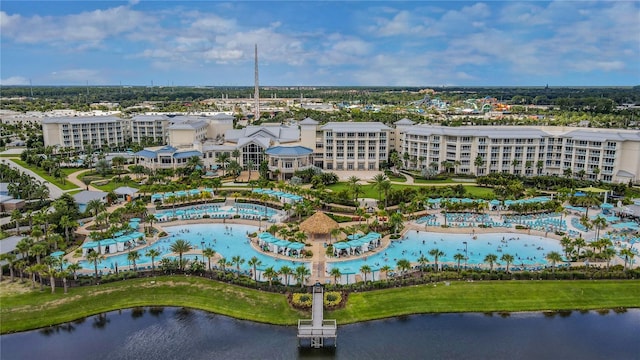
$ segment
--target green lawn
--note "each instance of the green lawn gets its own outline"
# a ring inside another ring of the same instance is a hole
[[[93,186],[103,191],[108,192],[112,191],[122,186],[126,186],[134,188],[140,188],[140,184],[139,184],[135,181],[131,180],[126,182],[122,181],[118,182],[110,181],[105,185],[100,185],[90,184]]]
[[[66,296],[60,288],[52,295],[47,287],[44,292],[33,290],[20,295],[8,290],[6,279],[0,287],[0,333],[4,333],[27,330],[70,321],[102,312],[140,306],[182,306],[204,310],[237,318],[272,324],[295,325],[299,318],[308,318],[310,314],[292,309],[288,304],[285,295],[253,290],[196,277],[164,276],[156,278],[136,279],[100,285],[70,289]],[[443,284],[414,286],[367,292],[350,293],[345,308],[325,313],[326,318],[336,318],[340,324],[419,313],[484,312],[502,312],[587,309],[630,308],[640,307],[640,280],[618,281],[602,281],[502,281],[452,282],[449,287]]]
[[[474,197],[478,198],[491,199],[495,198],[492,188],[482,187],[474,185],[470,185],[462,184],[467,191],[469,197]],[[363,192],[358,196],[368,198],[379,199],[379,194],[372,184],[362,185],[361,189]],[[326,188],[336,192],[343,190],[349,190],[349,185],[345,182],[339,182],[335,184],[327,186]],[[392,184],[392,189],[412,188],[410,187],[417,188],[419,185]]]
[[[448,287],[443,284],[416,286],[368,292],[350,293],[346,308],[325,314],[326,318],[336,318],[340,324],[418,313],[485,312],[503,312],[561,310],[599,309],[622,307],[640,307],[640,281],[547,281],[453,282]]]
[[[79,188],[71,182],[66,181],[66,177],[70,174],[79,170],[75,168],[62,168],[61,171],[65,178],[64,182],[60,179],[55,178],[42,169],[30,165],[23,161],[19,159],[9,159],[19,165],[32,171],[51,183],[63,190],[69,190]]]
[[[450,179],[429,179],[415,178],[414,176],[414,183],[419,184],[451,184],[455,182]]]

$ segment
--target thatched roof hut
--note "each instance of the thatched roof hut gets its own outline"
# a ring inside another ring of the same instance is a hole
[[[339,224],[324,213],[322,212],[317,212],[311,216],[299,225],[299,229],[304,232],[314,235],[319,234],[330,234],[331,230],[339,228]]]

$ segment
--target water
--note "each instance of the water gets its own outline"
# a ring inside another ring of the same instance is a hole
[[[519,313],[501,316],[470,313],[463,314],[417,315],[342,326],[338,327],[338,346],[333,350],[298,350],[295,328],[252,323],[200,311],[176,308],[143,308],[106,313],[101,316],[95,316],[65,325],[0,337],[0,356],[3,360],[40,358],[73,360],[78,359],[286,359],[308,358],[321,359],[533,359],[559,358],[588,360],[593,359],[613,359],[620,360],[640,358],[640,347],[636,338],[640,332],[640,309],[633,309],[623,313],[567,312],[550,316],[540,313]]]
[[[387,249],[360,259],[348,260],[328,263],[328,271],[337,266],[343,274],[351,274],[358,273],[362,265],[368,265],[374,272],[387,265],[394,269],[398,260],[406,259],[413,263],[417,263],[417,259],[422,255],[428,258],[430,264],[434,264],[434,258],[427,253],[433,249],[438,249],[446,254],[438,259],[439,264],[448,263],[452,265],[458,265],[453,256],[457,253],[465,255],[465,241],[468,258],[467,264],[472,267],[484,263],[485,256],[491,253],[497,255],[499,266],[494,263],[494,268],[505,268],[506,264],[499,260],[503,254],[511,254],[516,260],[510,265],[510,269],[536,268],[547,263],[545,257],[548,252],[555,251],[562,253],[562,248],[558,241],[553,239],[523,234],[506,233],[466,234],[439,233],[411,230],[405,234],[405,239],[401,241],[393,241]],[[463,261],[460,266],[465,266]]]
[[[278,259],[255,250],[251,247],[247,234],[257,232],[258,226],[235,224],[190,224],[186,225],[163,227],[169,235],[151,245],[139,250],[140,257],[136,262],[137,267],[151,267],[151,259],[144,254],[150,249],[157,249],[162,256],[155,258],[156,266],[161,259],[171,253],[170,245],[178,239],[186,240],[196,249],[202,249],[202,245],[212,248],[229,262],[235,256],[239,256],[246,261],[240,267],[241,271],[249,271],[251,267],[247,264],[247,260],[255,256],[262,262],[260,269],[272,266],[277,270],[286,265],[292,268],[302,265],[309,266],[308,262]],[[127,268],[130,264],[127,259],[127,252],[117,255],[108,257],[99,264],[99,271],[106,273],[114,271],[116,263],[120,270]],[[201,254],[183,255],[183,258],[203,260],[200,250],[195,252]],[[85,269],[93,270],[95,265],[86,261],[80,261],[81,266]]]

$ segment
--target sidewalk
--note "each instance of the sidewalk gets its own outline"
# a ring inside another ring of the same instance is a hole
[[[55,200],[63,195],[64,191],[55,185],[46,180],[34,172],[17,164],[10,160],[13,158],[3,158],[2,162],[8,165],[13,168],[25,173],[30,176],[43,183],[49,190],[49,198]]]

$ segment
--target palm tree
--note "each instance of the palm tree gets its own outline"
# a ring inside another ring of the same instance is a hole
[[[506,253],[501,256],[500,260],[506,263],[506,272],[509,273],[509,268],[510,264],[514,261],[514,256]]]
[[[81,265],[77,263],[71,263],[67,268],[67,270],[72,272],[75,281],[76,279],[77,281],[77,271],[82,269]]]
[[[338,267],[334,267],[330,270],[330,274],[334,279],[334,284],[337,285],[337,280],[343,275]],[[362,269],[361,270],[362,272]]]
[[[251,173],[253,169],[254,163],[252,160],[248,160],[246,164],[245,164],[247,168],[248,172],[248,178],[250,181],[251,177]]]
[[[219,163],[223,170],[223,178],[226,174],[226,171],[225,173],[227,163],[228,163],[230,158],[229,153],[225,152],[223,152],[217,157],[216,162]]]
[[[134,250],[132,251],[130,251],[127,255],[127,260],[131,262],[133,265],[133,270],[136,271],[137,271],[136,262],[140,257],[140,255],[138,251]]]
[[[423,255],[425,254],[421,254],[421,255],[417,260],[420,266],[420,271],[423,272],[426,266],[426,264],[430,261]]]
[[[257,281],[257,266],[259,266],[263,263],[255,256],[254,256],[246,263],[253,268],[254,281],[258,282]]]
[[[152,272],[155,276],[155,258],[161,255],[159,251],[155,249],[149,249],[144,255],[151,258],[152,266]]]
[[[624,257],[624,270],[628,269],[627,268],[627,264],[634,258],[635,254],[634,252],[629,249],[625,248],[625,249],[620,250],[619,255],[622,257]]]
[[[216,252],[215,250],[209,247],[208,247],[203,250],[202,255],[208,259],[208,270],[211,271],[211,258],[215,256]]]
[[[66,240],[68,244],[70,240],[69,237],[69,230],[77,228],[80,225],[68,215],[63,215],[60,219],[59,225],[64,229],[65,236],[65,240]]]
[[[595,240],[598,241],[600,233],[600,230],[605,227],[606,227],[607,223],[606,219],[601,216],[598,215],[596,218],[591,221],[592,225],[596,228],[596,236]]]
[[[479,172],[480,168],[484,165],[484,158],[480,155],[479,155],[475,158],[474,163],[474,164],[476,168],[476,176],[479,176]]]
[[[492,272],[494,263],[496,263],[498,259],[497,255],[493,254],[489,254],[485,256],[484,261],[484,262],[489,263],[490,268],[490,272]]]
[[[380,191],[384,194],[385,200],[384,208],[385,210],[387,209],[388,201],[388,194],[392,187],[392,185],[390,181],[388,180],[384,180],[379,186],[379,191]]]
[[[20,229],[19,231],[20,226],[20,222],[23,218],[22,212],[18,209],[12,210],[10,220],[14,222],[15,222],[16,232],[16,234],[20,235]]]
[[[607,269],[609,269],[610,265],[610,261],[615,257],[616,253],[614,249],[610,247],[606,247],[605,249],[601,251],[600,256],[607,261]]]
[[[366,284],[367,280],[367,274],[370,273],[371,273],[371,267],[367,265],[362,265],[360,269],[360,271],[364,276],[364,281]]]
[[[235,159],[236,163],[239,163],[240,151],[237,149],[236,149],[232,151],[232,155]]]
[[[461,261],[465,259],[465,255],[460,253],[455,253],[453,257],[457,262],[457,266],[458,272],[459,272],[461,268],[460,265]]]
[[[8,264],[9,269],[10,273],[10,281],[14,283],[14,263],[16,260],[16,255],[12,253],[6,253],[1,255],[0,256],[0,261],[6,261]],[[2,271],[0,268],[0,282],[1,280],[1,275]]]
[[[237,272],[235,277],[239,277],[240,271],[240,265],[244,263],[245,261],[243,258],[238,255],[232,257],[231,262],[233,264],[235,264]]]
[[[380,268],[380,271],[384,273],[385,275],[386,280],[388,281],[388,273],[393,269],[388,265],[384,265],[384,266]]]
[[[184,253],[192,250],[192,247],[190,243],[185,240],[181,239],[177,239],[172,245],[171,243],[170,250],[174,253],[178,253],[179,255],[179,267],[181,271],[184,271],[183,256]]]
[[[226,270],[226,266],[231,265],[230,262],[227,261],[226,258],[222,257],[218,260],[218,264],[224,273]]]
[[[87,256],[87,261],[92,262],[94,265],[95,277],[97,280],[98,276],[98,264],[101,263],[104,258],[103,255],[98,252],[92,251]]]
[[[553,252],[549,252],[546,256],[546,258],[552,265],[552,272],[554,273],[555,271],[556,263],[561,262],[562,260],[561,254],[555,251],[551,251]]]
[[[575,239],[573,243],[576,248],[576,255],[579,260],[580,257],[580,251],[585,245],[586,247],[586,242],[584,238],[580,237],[579,237]]]
[[[310,275],[310,271],[305,265],[301,265],[295,268],[295,276],[301,287],[301,288],[304,287],[304,283],[306,278]]]
[[[437,273],[438,271],[438,258],[441,257],[445,256],[445,253],[442,251],[436,248],[437,249],[431,249],[428,254],[434,258],[435,270]]]
[[[382,201],[382,190],[381,184],[387,180],[386,174],[380,173],[376,175],[375,175],[373,179],[373,188],[378,190],[379,197],[378,200]]]
[[[396,266],[399,271],[404,275],[411,267],[411,266],[410,262],[406,259],[401,259],[397,261]]]
[[[289,267],[285,265],[281,267],[279,273],[285,277],[286,286],[289,286],[289,282],[290,276],[291,275],[293,274],[293,270]]]
[[[269,283],[269,287],[273,286],[272,285],[273,279],[277,277],[278,276],[278,272],[274,270],[273,266],[269,266],[271,267],[267,267],[263,272],[263,276],[267,279]]]

